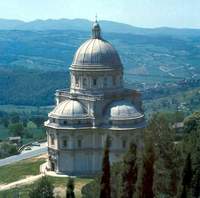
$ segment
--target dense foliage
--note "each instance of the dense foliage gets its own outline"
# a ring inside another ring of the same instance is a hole
[[[17,70],[3,69],[0,68],[0,104],[6,104],[29,105],[39,106],[48,105],[54,105],[54,94],[57,89],[68,88],[68,72],[58,71],[51,72],[45,71],[27,70],[21,69]]]
[[[11,144],[7,143],[0,143],[0,159],[3,158],[9,157],[9,156],[18,154],[18,150],[16,145]]]
[[[123,166],[121,176],[122,174],[122,187],[121,198],[132,198],[134,194],[135,190],[135,187],[138,175],[137,160],[137,148],[135,144],[131,143],[128,151],[125,155],[123,161]]]
[[[132,195],[127,195],[130,189],[135,194],[134,197],[145,198],[163,197],[168,198],[182,198],[199,197],[200,193],[200,152],[199,145],[200,137],[199,128],[200,124],[198,120],[200,113],[195,113],[185,119],[185,127],[182,133],[182,139],[178,142],[176,142],[176,133],[172,127],[173,121],[167,118],[169,117],[163,113],[154,115],[152,119],[149,121],[147,129],[145,131],[145,146],[142,155],[142,163],[137,163],[139,169],[134,169],[131,179],[136,178],[137,170],[139,170],[136,185],[131,187],[125,180],[125,176],[131,166],[127,166],[124,170],[124,162],[114,164],[111,169],[111,197],[115,198],[120,197],[132,197]],[[100,181],[97,177],[95,181],[85,186],[82,192],[85,197],[97,197],[100,190]],[[135,162],[135,151],[129,152],[124,156],[128,156],[131,158],[126,162]]]
[[[54,190],[53,184],[48,180],[49,179],[45,176],[41,178],[37,183],[29,194],[29,197],[32,198],[54,198],[53,188]]]

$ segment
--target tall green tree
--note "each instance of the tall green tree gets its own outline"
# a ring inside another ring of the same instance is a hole
[[[175,132],[170,126],[170,125],[165,118],[161,115],[161,116],[158,114],[153,117],[149,123],[148,127],[154,135],[154,139],[156,147],[155,148],[156,153],[155,170],[156,170],[154,176],[154,191],[155,197],[161,197],[163,196],[172,198],[177,196],[180,178],[181,162],[180,164],[181,158],[181,154],[179,150],[177,150],[175,142]]]
[[[135,190],[135,187],[137,179],[137,148],[135,144],[133,143],[131,143],[128,151],[124,157],[123,162],[122,179],[122,189],[121,198],[132,198],[134,194]]]
[[[148,130],[145,131],[146,136],[145,141],[145,147],[143,157],[143,163],[142,178],[142,182],[140,196],[141,194],[140,198],[154,198],[153,186],[154,174],[154,165],[156,158],[155,154],[155,150],[154,146],[153,139],[151,132]]]
[[[52,184],[45,175],[44,177],[42,177],[33,189],[29,194],[29,198],[54,198],[54,194],[53,192],[54,188]]]
[[[196,149],[194,150],[193,161],[192,165],[193,167],[193,171],[192,186],[193,195],[195,198],[199,198],[200,196],[200,147],[199,142],[196,146]],[[200,139],[200,138],[198,139],[199,141]]]
[[[74,187],[75,189],[74,184],[74,179],[70,177],[68,180],[67,184],[66,197],[67,198],[75,198]]]
[[[193,195],[195,198],[199,198],[200,196],[200,171],[199,170],[195,172],[194,176],[193,191]]]
[[[191,188],[192,176],[192,168],[191,155],[190,152],[187,156],[186,161],[185,159],[185,164],[183,169],[182,178],[182,189],[181,198],[185,198],[189,197],[187,195],[189,192]]]
[[[110,177],[111,173],[110,175],[110,169],[109,154],[110,140],[109,135],[106,140],[104,151],[104,154],[102,164],[102,175],[100,185],[100,198],[111,198],[111,190]]]

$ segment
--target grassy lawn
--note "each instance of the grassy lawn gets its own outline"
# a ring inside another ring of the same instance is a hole
[[[21,198],[27,198],[30,191],[33,187],[36,184],[30,184],[32,185],[23,186],[20,188],[15,188],[10,190],[4,191],[0,191],[0,198],[13,198],[13,196],[17,193],[19,193],[20,197]],[[49,179],[53,184],[56,189],[56,195],[62,198],[63,196],[64,198],[66,188],[65,187],[68,179],[67,178],[49,177],[48,177]],[[86,178],[75,178],[75,192],[76,198],[81,198],[81,188],[88,183],[92,181],[92,179]],[[58,193],[60,194],[57,194]]]
[[[20,188],[14,188],[10,190],[2,191],[0,191],[0,198],[11,198],[16,197],[18,196],[14,196],[18,194],[20,198],[27,198],[29,193],[33,186],[33,184],[31,185],[24,186]]]
[[[23,160],[21,161],[11,165],[7,165],[2,167],[0,167],[0,184],[9,183],[22,179],[26,178],[26,176],[33,175],[38,175],[39,173],[39,169],[40,165],[44,163],[45,161],[45,159],[41,158],[42,159],[35,158],[31,158],[33,159]]]
[[[39,166],[43,163],[45,162],[45,158],[31,158],[33,159],[24,160],[11,165],[0,167],[0,184],[10,183],[28,177],[26,176],[34,175],[38,175],[39,173]],[[20,198],[27,198],[30,191],[33,187],[36,184],[31,184],[29,185],[23,186],[9,190],[4,191],[0,191],[0,198],[13,198],[18,192],[20,196]],[[58,177],[48,177],[48,178],[53,184],[55,188],[55,193],[61,197],[65,197],[66,186],[68,178]],[[82,187],[93,180],[94,179],[88,178],[75,178],[75,190],[76,198],[80,198],[81,196],[81,191]]]

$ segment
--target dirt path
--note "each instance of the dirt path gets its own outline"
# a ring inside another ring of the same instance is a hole
[[[38,180],[39,179],[43,176],[41,173],[40,175],[32,176],[28,177],[24,179],[18,180],[18,181],[7,184],[3,185],[5,184],[0,184],[0,191],[8,190],[14,188],[19,187],[25,185],[31,184]]]

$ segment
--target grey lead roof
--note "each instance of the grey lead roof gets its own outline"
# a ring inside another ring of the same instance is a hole
[[[96,21],[93,26],[92,33],[92,38],[83,43],[79,48],[76,53],[73,60],[72,66],[76,66],[76,65],[80,66],[85,65],[90,66],[88,65],[106,66],[113,67],[117,66],[118,67],[122,67],[121,61],[119,56],[117,52],[113,46],[107,41],[103,39],[102,38],[100,32],[101,30],[99,25]]]

